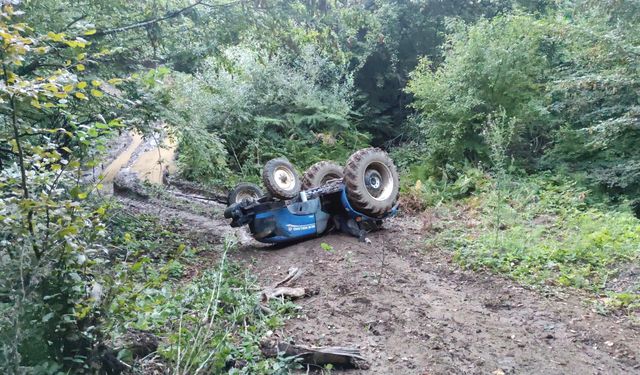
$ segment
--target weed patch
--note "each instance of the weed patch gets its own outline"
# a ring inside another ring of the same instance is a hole
[[[228,261],[227,254],[235,250],[235,245],[229,238],[218,248],[200,247],[175,234],[178,230],[163,227],[155,216],[121,214],[113,218],[113,246],[118,252],[108,272],[102,278],[102,284],[111,286],[103,302],[103,319],[101,329],[106,337],[105,341],[112,347],[118,360],[142,371],[147,366],[145,356],[152,353],[143,352],[127,338],[133,332],[143,332],[159,338],[154,360],[162,362],[176,374],[205,373],[265,374],[286,373],[292,365],[283,359],[265,359],[260,352],[260,340],[282,325],[287,317],[296,311],[292,303],[273,300],[268,309],[261,309],[255,279],[238,266]],[[209,257],[217,260],[217,265],[199,265],[197,254],[212,252]],[[185,278],[187,267],[205,268],[195,278]]]
[[[587,204],[588,191],[580,189],[570,182],[540,176],[521,180],[508,180],[500,193],[491,188],[476,192],[468,201],[478,207],[477,217],[479,225],[471,230],[454,223],[430,241],[442,247],[454,249],[454,260],[464,267],[476,270],[485,269],[508,276],[526,285],[547,285],[577,288],[587,290],[602,300],[602,305],[609,309],[633,309],[640,306],[640,285],[631,277],[624,279],[621,275],[629,268],[637,268],[640,263],[640,222],[628,209],[621,207],[610,209]]]

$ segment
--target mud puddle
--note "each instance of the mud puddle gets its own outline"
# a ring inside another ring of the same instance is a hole
[[[128,146],[109,164],[106,167],[102,173],[104,177],[102,181],[103,184],[109,184],[113,183],[114,178],[121,169],[127,166],[134,153],[142,143],[143,139],[142,135],[136,132],[130,132],[131,140]]]
[[[175,139],[168,137],[155,136],[144,137],[139,133],[133,131],[125,135],[130,143],[122,150],[115,150],[117,155],[102,171],[103,178],[101,182],[105,185],[112,184],[117,174],[123,169],[128,168],[132,171],[137,173],[138,177],[141,181],[145,181],[156,184],[162,184],[163,171],[166,169],[171,173],[176,172],[175,156],[176,146]]]
[[[137,173],[141,180],[157,184],[162,184],[163,169],[167,168],[170,174],[176,171],[175,159],[176,143],[172,138],[166,138],[157,146],[155,139],[151,142],[153,147],[139,155],[131,165],[131,170]]]

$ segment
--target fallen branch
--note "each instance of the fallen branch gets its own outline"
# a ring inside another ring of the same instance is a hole
[[[319,290],[309,288],[297,287],[293,287],[297,279],[302,275],[302,271],[295,267],[291,267],[288,271],[288,275],[282,280],[269,287],[266,287],[261,293],[261,300],[264,302],[274,298],[283,298],[296,299],[317,294]]]
[[[265,357],[275,357],[279,356],[288,357],[299,359],[301,363],[317,366],[324,366],[329,364],[346,368],[369,369],[369,366],[366,360],[357,348],[343,347],[329,347],[313,348],[284,343],[277,344],[266,342],[261,343],[261,351]]]
[[[198,199],[204,199],[221,203],[226,205],[228,202],[227,196],[221,193],[208,190],[200,186],[196,183],[182,180],[173,177],[166,171],[164,171],[163,176],[163,183],[168,186],[174,187],[180,190],[185,195],[191,194]]]
[[[288,275],[282,280],[274,285],[274,288],[280,287],[289,284],[289,286],[293,286],[296,280],[302,275],[302,271],[299,268],[295,267],[291,267],[288,271]]]
[[[204,196],[195,194],[187,194],[179,192],[172,192],[172,194],[178,197],[186,198],[194,200],[198,200],[211,201],[219,203],[219,199]]]
[[[299,287],[298,288],[288,287],[280,287],[275,289],[269,288],[265,290],[261,293],[261,298],[263,302],[276,298],[283,298],[296,299],[317,294],[317,291],[312,289]]]

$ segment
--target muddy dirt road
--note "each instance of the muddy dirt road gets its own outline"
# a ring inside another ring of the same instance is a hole
[[[239,250],[231,254],[231,258],[246,265],[262,285],[270,285],[286,276],[289,267],[298,267],[304,272],[297,285],[318,289],[319,294],[295,301],[301,308],[299,316],[288,321],[284,328],[274,333],[274,338],[311,346],[354,346],[359,347],[371,366],[366,370],[347,370],[353,374],[640,374],[640,327],[632,325],[629,319],[597,315],[578,295],[546,296],[494,275],[460,270],[452,263],[447,251],[425,253],[420,222],[415,217],[398,218],[386,224],[387,229],[370,235],[372,243],[367,245],[343,234],[333,234],[278,249],[258,244],[244,231],[229,228],[220,215],[218,206],[214,211],[196,203],[166,206],[168,200],[141,202],[124,198],[123,202],[131,210],[156,214],[165,220],[181,219],[186,231],[219,243],[221,235],[237,235],[240,245]]]
[[[524,288],[511,281],[492,275],[461,270],[451,262],[449,250],[425,251],[424,236],[428,236],[419,219],[411,217],[398,218],[388,222],[385,230],[369,235],[373,243],[366,245],[344,234],[332,234],[279,249],[259,245],[244,231],[230,228],[221,216],[222,207],[183,198],[142,201],[120,198],[129,210],[156,214],[163,220],[180,219],[186,231],[212,242],[219,242],[224,235],[236,235],[241,247],[230,257],[246,265],[262,285],[270,285],[284,277],[290,267],[298,267],[304,272],[297,285],[318,289],[317,295],[295,301],[301,308],[299,316],[288,321],[284,328],[274,333],[274,338],[312,346],[358,346],[370,364],[369,370],[348,370],[355,374],[640,374],[640,326],[630,318],[598,315],[575,290],[546,297],[540,292]],[[122,165],[136,164],[132,159]]]
[[[340,233],[275,250],[258,249],[248,246],[240,250],[240,256],[267,284],[282,278],[290,265],[306,270],[300,282],[304,286],[319,287],[319,295],[299,301],[304,313],[302,317],[290,321],[280,335],[297,343],[316,346],[333,345],[360,347],[372,365],[368,371],[356,370],[352,373],[375,374],[526,374],[623,374],[640,373],[640,330],[627,321],[598,315],[585,306],[579,297],[545,297],[534,291],[527,290],[509,281],[490,275],[461,271],[451,264],[446,253],[424,253],[419,226],[413,218],[404,218],[388,224],[389,229],[371,235],[372,245],[364,245]],[[323,250],[322,241],[332,246],[332,251]]]

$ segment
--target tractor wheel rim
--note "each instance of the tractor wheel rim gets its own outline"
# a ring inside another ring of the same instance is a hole
[[[391,171],[387,165],[379,162],[373,162],[367,166],[363,177],[364,179],[364,184],[371,197],[379,201],[385,201],[390,197],[394,188],[394,183]]]
[[[259,198],[255,193],[248,191],[240,191],[236,196],[236,202],[234,203],[239,203],[245,201],[245,200],[252,201],[256,200]]]
[[[335,174],[329,174],[322,178],[321,183],[322,184],[326,184],[327,182],[335,180],[340,178],[340,176]]]
[[[287,191],[293,190],[295,187],[295,178],[293,172],[289,168],[283,167],[277,167],[274,171],[274,179],[277,186],[281,189]]]

